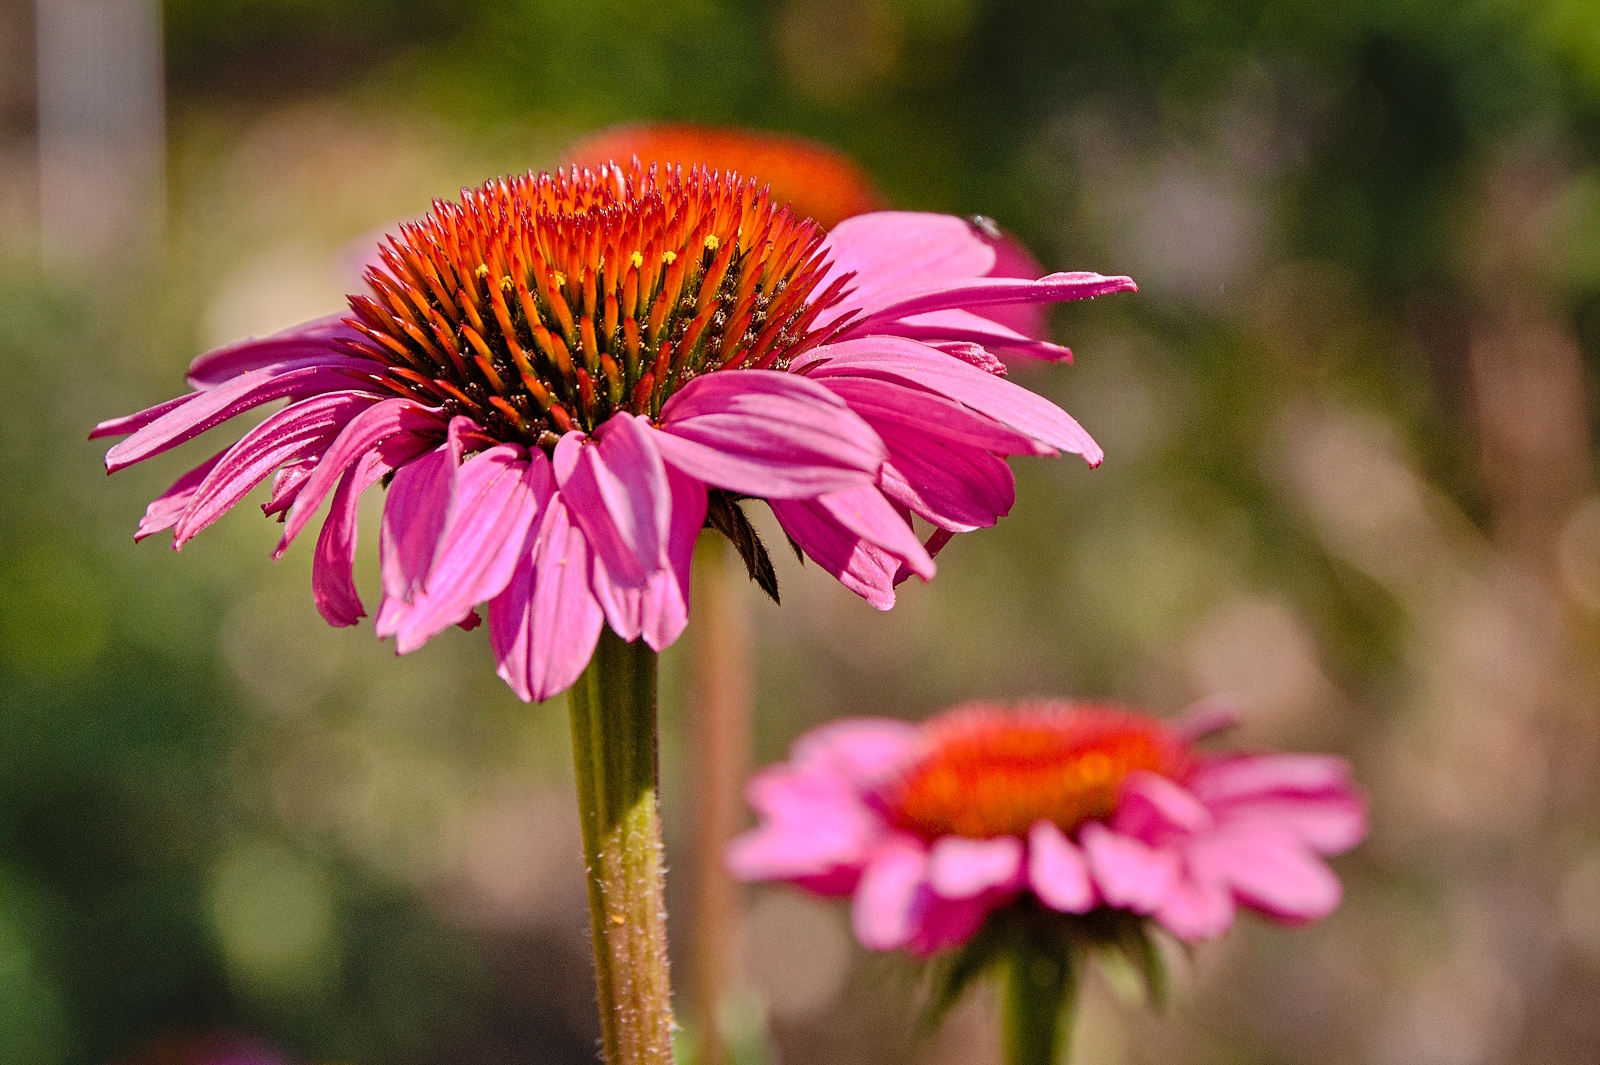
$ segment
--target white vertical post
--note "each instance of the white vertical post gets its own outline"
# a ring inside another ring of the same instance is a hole
[[[37,0],[36,24],[39,124],[40,224],[45,261],[64,266],[84,267],[125,261],[160,236],[164,198],[164,84],[159,0]]]

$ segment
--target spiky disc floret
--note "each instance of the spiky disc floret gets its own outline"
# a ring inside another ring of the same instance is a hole
[[[358,352],[385,365],[382,377],[396,393],[473,418],[497,438],[548,447],[567,430],[591,431],[618,410],[656,417],[668,396],[698,375],[724,369],[785,367],[791,358],[823,339],[809,328],[819,311],[837,301],[844,279],[813,295],[827,268],[817,225],[772,202],[766,190],[734,173],[639,166],[614,165],[503,178],[463,192],[460,202],[435,201],[431,213],[390,238],[366,276],[372,294],[352,296],[350,324],[364,335]]]

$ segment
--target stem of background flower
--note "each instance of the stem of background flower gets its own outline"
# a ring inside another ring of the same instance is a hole
[[[1073,961],[1028,948],[1023,943],[1008,960],[1003,975],[1002,1037],[1005,1065],[1065,1065],[1071,1037],[1071,1012],[1075,1005],[1076,973]]]
[[[740,917],[738,888],[724,866],[725,848],[739,827],[742,814],[741,792],[749,761],[750,727],[750,662],[746,580],[742,564],[735,570],[733,554],[724,536],[713,532],[702,535],[696,546],[693,573],[694,627],[691,632],[691,671],[688,749],[692,840],[690,880],[693,939],[689,955],[691,1007],[698,1065],[722,1065],[727,1060],[721,1022],[733,980],[734,952]]]
[[[569,700],[579,810],[583,833],[600,1017],[606,1061],[611,1065],[670,1065],[673,1024],[665,917],[664,881],[658,804],[656,714],[657,654],[641,641],[627,643],[606,628],[584,673],[570,691]]]

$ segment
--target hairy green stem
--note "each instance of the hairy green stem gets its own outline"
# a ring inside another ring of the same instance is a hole
[[[1071,1036],[1071,1012],[1074,1005],[1076,975],[1073,961],[1023,946],[1006,960],[1003,974],[1002,1037],[1005,1065],[1065,1065]]]
[[[666,935],[662,849],[657,795],[656,698],[657,655],[641,641],[626,642],[604,628],[592,660],[569,694],[578,801],[583,833],[600,1017],[606,1061],[611,1065],[670,1065],[673,1023]]]

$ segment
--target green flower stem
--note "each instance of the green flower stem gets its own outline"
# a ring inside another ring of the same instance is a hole
[[[1065,1065],[1071,1036],[1071,1013],[1074,1006],[1076,975],[1073,960],[1030,949],[1025,944],[1005,960],[1003,974],[1002,1030],[1005,1065]]]
[[[605,1058],[609,1065],[670,1065],[673,1024],[665,917],[663,862],[658,803],[656,728],[657,655],[641,641],[624,642],[607,628],[602,631],[594,656],[569,695],[578,800],[584,843],[600,1016]]]

